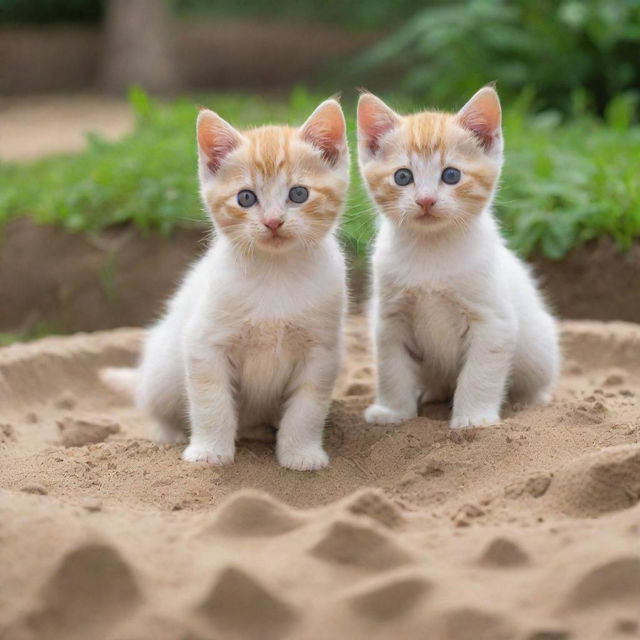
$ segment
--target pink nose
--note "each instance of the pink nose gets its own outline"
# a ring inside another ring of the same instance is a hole
[[[424,197],[426,198],[417,199],[416,202],[423,210],[423,211],[427,212],[437,203],[437,199],[433,197]]]
[[[275,232],[283,225],[283,220],[279,218],[270,218],[264,220],[264,225],[268,228],[273,232]]]

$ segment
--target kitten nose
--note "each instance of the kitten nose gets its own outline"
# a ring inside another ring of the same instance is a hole
[[[416,204],[422,208],[426,212],[430,210],[434,206],[437,201],[437,199],[433,197],[425,197],[416,200]]]
[[[282,226],[283,222],[282,218],[277,218],[268,218],[264,220],[264,225],[268,228],[273,232],[275,232]]]

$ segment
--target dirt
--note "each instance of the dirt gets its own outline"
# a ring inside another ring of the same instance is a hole
[[[271,442],[241,442],[235,464],[219,468],[181,462],[179,446],[156,445],[148,441],[149,419],[98,381],[99,368],[134,363],[143,332],[125,329],[18,344],[0,349],[0,636],[3,640],[52,639],[212,639],[437,638],[441,640],[620,639],[638,637],[640,616],[640,326],[625,323],[565,322],[561,328],[565,367],[554,401],[543,407],[506,407],[503,423],[491,428],[453,433],[446,427],[450,407],[431,404],[420,418],[395,426],[371,426],[362,421],[362,410],[371,401],[374,375],[363,317],[354,316],[348,325],[348,353],[335,394],[325,437],[332,465],[317,473],[297,473],[277,466]],[[74,446],[65,446],[62,424],[80,434]]]
[[[587,318],[605,320],[617,319],[640,323],[640,242],[636,241],[631,248],[625,251],[616,246],[610,238],[604,237],[572,250],[560,261],[538,258],[534,263],[542,284],[552,304],[564,318]]]
[[[201,230],[176,230],[169,238],[156,234],[144,235],[132,226],[115,227],[99,234],[73,234],[53,225],[38,226],[26,219],[10,221],[0,229],[0,331],[15,331],[23,333],[88,331],[123,326],[139,326],[149,323],[160,313],[166,296],[177,284],[188,262],[203,248],[205,233]]]
[[[107,140],[115,140],[132,131],[135,117],[125,100],[92,94],[72,94],[63,96],[37,95],[26,97],[0,98],[0,161],[29,162],[50,155],[80,151],[86,147],[88,133],[98,133]]]

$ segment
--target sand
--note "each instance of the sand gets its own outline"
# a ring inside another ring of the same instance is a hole
[[[5,640],[322,639],[543,640],[635,638],[640,634],[640,326],[620,323],[572,322],[563,323],[564,373],[554,401],[546,407],[509,407],[500,426],[451,434],[447,427],[448,406],[426,406],[425,416],[394,427],[368,426],[360,415],[371,398],[373,376],[363,319],[350,321],[348,357],[335,396],[326,436],[332,464],[319,473],[298,473],[277,466],[269,442],[241,442],[234,466],[215,468],[181,462],[179,447],[154,445],[146,438],[148,423],[128,402],[98,382],[99,367],[133,363],[142,335],[139,330],[120,330],[44,340],[0,349],[0,639]]]

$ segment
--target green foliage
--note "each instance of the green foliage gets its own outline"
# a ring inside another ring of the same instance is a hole
[[[232,0],[171,0],[178,14],[185,16],[229,17],[251,19],[267,19],[273,21],[291,21],[334,24],[349,27],[378,29],[401,23],[429,3],[424,0],[367,0],[366,4],[359,0],[325,0],[318,2],[298,0]]]
[[[610,235],[624,248],[628,248],[640,232],[640,126],[630,127],[628,106],[623,98],[613,101],[607,109],[608,118],[606,123],[587,116],[573,118],[563,125],[556,113],[549,112],[527,117],[523,109],[508,109],[505,115],[506,161],[496,207],[512,246],[525,256],[537,251],[552,259],[560,259],[572,248],[600,235]]]
[[[31,215],[41,222],[57,222],[73,230],[91,230],[131,220],[143,230],[158,229],[167,234],[175,224],[186,224],[200,218],[200,203],[198,198],[196,172],[195,121],[198,107],[192,100],[180,99],[167,106],[154,102],[140,89],[132,89],[129,99],[137,117],[135,133],[116,143],[107,142],[98,136],[89,136],[89,148],[83,154],[45,159],[29,166],[9,165],[0,166],[0,219],[21,214]],[[276,121],[292,117],[299,120],[308,114],[292,113],[286,104],[234,96],[217,96],[210,99],[220,114],[240,124],[271,120]]]
[[[524,95],[505,110],[506,165],[496,207],[510,242],[524,256],[538,251],[554,259],[562,257],[569,249],[604,233],[613,237],[626,248],[640,233],[640,127],[632,123],[634,104],[627,95],[618,97],[607,105],[605,122],[580,112],[583,102],[579,95],[574,98],[575,115],[563,121],[558,113],[549,111],[530,116],[531,96]],[[170,233],[175,226],[191,224],[203,218],[197,190],[194,124],[197,110],[193,100],[182,99],[164,104],[151,100],[142,90],[133,89],[130,98],[138,123],[133,134],[115,143],[91,136],[88,149],[81,154],[47,159],[28,165],[0,164],[0,222],[16,215],[31,215],[41,222],[61,224],[73,230],[94,230],[129,221],[144,229]],[[285,102],[238,95],[211,95],[201,100],[238,126],[270,122],[302,123],[322,99],[298,87]],[[353,253],[364,253],[374,232],[374,212],[357,175],[355,160],[351,192],[342,227],[343,240]],[[353,104],[345,104],[351,145],[355,157]]]
[[[583,90],[585,99],[601,112],[614,95],[640,87],[640,2],[632,0],[468,0],[464,2],[444,2],[426,8],[412,16],[404,26],[382,41],[360,59],[353,71],[360,75],[364,72],[374,79],[392,76],[395,87],[423,101],[426,95],[431,103],[452,106],[489,81],[497,81],[503,96],[512,99],[527,87],[533,88],[540,106],[570,110],[570,100],[576,90]]]

